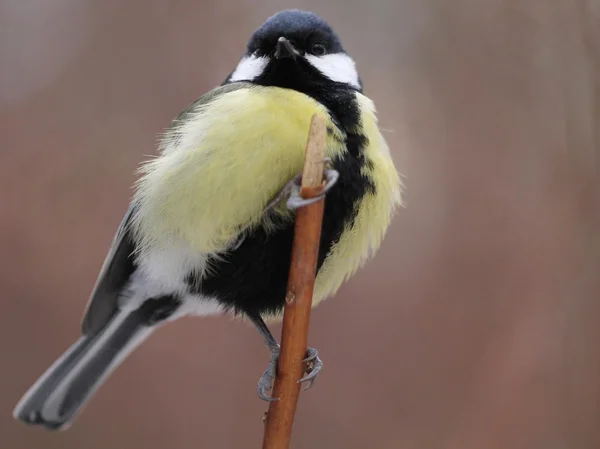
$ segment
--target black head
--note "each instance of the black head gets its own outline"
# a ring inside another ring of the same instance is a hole
[[[327,23],[314,13],[297,10],[287,10],[278,13],[271,17],[254,32],[247,45],[247,51],[235,70],[226,82],[248,81],[264,85],[270,85],[295,89],[301,91],[313,90],[317,86],[321,88],[341,87],[360,91],[362,86],[353,61],[345,51],[337,35]]]
[[[317,56],[322,56],[326,54],[345,53],[338,37],[328,24],[314,13],[297,10],[287,10],[278,13],[268,19],[262,26],[257,29],[248,42],[246,55],[272,56],[275,54],[279,39],[284,36],[299,52],[304,54],[308,53]]]

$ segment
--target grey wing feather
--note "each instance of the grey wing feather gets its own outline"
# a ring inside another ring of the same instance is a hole
[[[118,297],[131,275],[135,269],[133,254],[135,247],[131,237],[130,224],[136,205],[132,204],[126,213],[117,231],[98,277],[85,311],[82,323],[82,333],[85,335],[96,332],[104,327],[118,310]]]

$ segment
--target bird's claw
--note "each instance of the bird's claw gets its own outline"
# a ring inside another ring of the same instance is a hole
[[[326,182],[320,193],[316,197],[305,199],[300,195],[301,183],[301,178],[296,177],[292,182],[290,195],[286,203],[288,208],[294,210],[317,202],[323,199],[331,188],[337,183],[339,176],[339,172],[333,169],[325,169],[324,172]]]
[[[258,382],[258,394],[261,399],[268,402],[280,400],[279,398],[275,398],[267,394],[267,391],[272,390],[276,374],[277,366],[280,350],[279,346],[272,349],[271,356],[268,367]],[[309,382],[302,387],[301,391],[304,391],[312,387],[317,376],[323,368],[323,363],[318,356],[318,351],[314,348],[308,348],[306,357],[303,361],[306,365],[306,369],[305,376],[300,379],[298,383]]]
[[[302,173],[297,175],[285,185],[275,197],[269,201],[264,210],[264,214],[270,211],[285,198],[287,198],[287,208],[294,210],[316,202],[324,198],[327,193],[336,183],[339,177],[339,172],[331,168],[332,166],[332,159],[326,156],[322,161],[324,165],[324,172],[326,183],[319,195],[313,198],[305,199],[300,196]]]
[[[317,349],[308,347],[307,352],[307,357],[303,361],[306,365],[306,375],[297,382],[302,383],[307,382],[309,383],[302,387],[301,391],[305,391],[312,387],[317,376],[323,368],[323,364],[322,360],[318,357],[318,353]]]
[[[275,401],[279,400],[279,398],[274,398],[268,395],[267,392],[272,389],[276,374],[279,355],[280,351],[280,346],[271,349],[271,357],[267,369],[261,377],[258,383],[258,394],[261,399],[268,402]]]

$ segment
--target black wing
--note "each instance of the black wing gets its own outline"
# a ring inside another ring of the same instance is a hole
[[[134,247],[130,229],[130,223],[136,206],[132,204],[126,213],[116,233],[87,305],[82,322],[82,333],[85,335],[96,332],[105,326],[118,310],[118,296],[126,284],[135,269],[135,265],[133,257]]]

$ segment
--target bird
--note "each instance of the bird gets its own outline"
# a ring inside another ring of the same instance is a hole
[[[356,65],[329,24],[313,12],[294,9],[277,12],[254,31],[238,64],[221,84],[194,101],[175,118],[161,136],[156,156],[142,162],[129,206],[117,230],[86,307],[81,326],[81,337],[28,389],[12,413],[17,420],[51,430],[67,429],[111,372],[158,327],[186,316],[229,315],[254,324],[270,352],[270,361],[257,386],[259,398],[270,401],[279,350],[279,344],[266,325],[282,317],[293,240],[295,210],[320,199],[325,201],[312,306],[335,294],[341,285],[377,252],[402,201],[403,185],[379,125],[374,104],[364,93]],[[298,195],[310,121],[315,113],[324,119],[327,130],[324,165],[325,181],[321,195],[307,200]],[[306,358],[311,367],[300,381],[306,389],[324,366],[315,348],[308,348]]]

